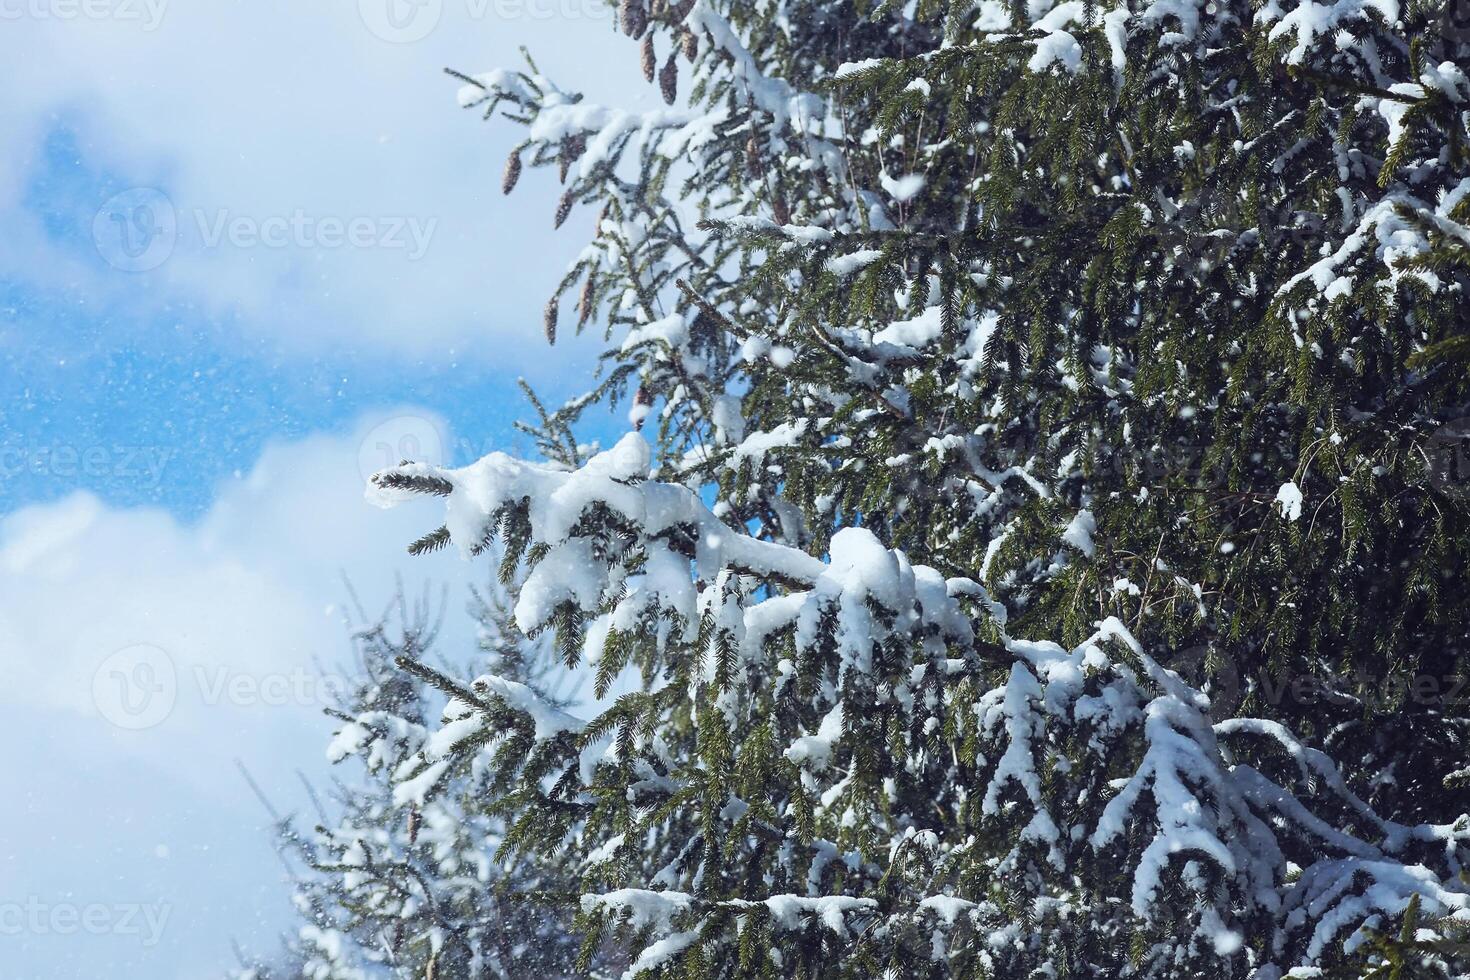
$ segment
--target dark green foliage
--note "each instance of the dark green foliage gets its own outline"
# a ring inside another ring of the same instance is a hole
[[[1464,924],[1470,617],[1470,469],[1460,468],[1470,343],[1470,153],[1466,141],[1470,44],[1432,4],[1038,4],[624,3],[624,32],[693,54],[690,84],[659,70],[662,92],[687,91],[683,108],[628,114],[601,107],[530,70],[463,79],[462,102],[529,127],[512,167],[556,165],[566,186],[554,222],[587,205],[601,217],[558,293],[577,291],[577,324],[610,342],[594,389],[533,426],[546,466],[488,459],[462,471],[385,470],[377,488],[449,494],[454,543],[474,552],[496,539],[532,569],[517,622],[553,635],[568,666],[591,661],[598,696],[635,684],[583,725],[557,721],[513,692],[468,710],[515,733],[481,748],[521,781],[495,803],[518,850],[581,855],[579,920],[589,955],[616,937],[641,971],[672,976],[1253,977],[1274,980],[1295,966],[1346,976],[1466,967],[1434,944]],[[590,406],[630,401],[637,435],[591,457],[570,434]]]

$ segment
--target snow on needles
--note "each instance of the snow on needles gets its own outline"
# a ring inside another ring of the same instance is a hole
[[[573,472],[494,454],[459,470],[408,463],[373,476],[367,496],[386,507],[407,498],[413,480],[446,498],[446,526],[454,544],[471,554],[502,526],[521,524],[538,554],[514,610],[518,627],[531,634],[571,610],[591,622],[583,652],[595,661],[612,634],[679,629],[686,644],[704,637],[691,685],[713,683],[717,661],[750,667],[749,679],[770,678],[779,698],[799,663],[820,658],[827,664],[802,709],[807,721],[776,745],[821,810],[840,814],[874,703],[891,706],[911,729],[935,732],[951,710],[947,738],[976,745],[982,818],[1014,846],[996,862],[997,874],[1037,875],[1106,854],[1129,855],[1131,913],[1145,919],[1161,914],[1165,882],[1183,881],[1197,906],[1195,940],[1227,955],[1240,947],[1242,931],[1269,927],[1282,958],[1259,977],[1314,963],[1334,943],[1354,944],[1373,915],[1398,913],[1416,893],[1427,913],[1470,918],[1466,888],[1422,864],[1437,849],[1455,871],[1470,827],[1399,826],[1376,816],[1323,753],[1300,746],[1281,725],[1247,719],[1212,720],[1210,699],[1147,653],[1118,619],[1107,619],[1074,648],[1007,636],[1004,615],[978,583],[914,564],[866,528],[842,527],[831,536],[827,560],[722,523],[690,488],[650,478],[651,449],[642,436],[632,432]],[[813,854],[808,893],[706,903],[680,891],[631,888],[583,896],[583,910],[613,916],[650,933],[628,976],[653,970],[707,935],[703,917],[762,907],[776,928],[797,929],[812,921],[840,937],[851,935],[852,918],[878,915],[872,899],[822,893],[821,868],[839,856],[831,842],[790,839],[780,846]],[[620,751],[602,726],[589,729],[521,684],[487,675],[474,688],[530,720],[538,742],[569,735],[568,765],[590,787],[597,767]],[[434,734],[405,733],[424,745],[396,794],[417,801],[429,796],[458,748],[475,751],[481,709],[455,698]],[[939,894],[904,894],[892,914],[944,931],[962,921],[1002,933],[1013,925],[992,905]],[[939,883],[966,848],[908,825],[894,841],[924,847]],[[628,794],[688,792],[687,777],[639,758],[623,760],[638,776]],[[1283,754],[1296,782],[1236,761],[1231,747],[1248,740]],[[748,723],[751,679],[721,688],[715,703],[733,729]],[[1079,510],[1061,535],[1066,544],[1090,556],[1098,526],[1089,510]],[[341,730],[333,754],[368,751],[370,718]],[[749,833],[750,805],[733,797],[720,812],[724,832]],[[1284,517],[1300,516],[1301,490],[1287,482],[1276,497]],[[1120,777],[1098,786],[1085,774],[1121,766]],[[1285,854],[1316,856],[1292,879]],[[1322,815],[1324,806],[1354,816],[1347,828]],[[874,857],[855,852],[840,859],[863,870]],[[645,885],[673,885],[679,876],[661,872]],[[1004,647],[975,643],[981,625]],[[588,846],[610,854],[621,842],[591,840]],[[879,660],[906,657],[897,671]],[[984,687],[1004,669],[1004,683]]]

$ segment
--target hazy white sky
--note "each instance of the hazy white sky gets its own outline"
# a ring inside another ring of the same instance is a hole
[[[105,311],[113,303],[171,316],[181,309],[236,316],[243,331],[319,352],[343,344],[416,354],[477,353],[489,336],[523,346],[536,335],[519,315],[528,294],[544,295],[575,253],[566,235],[552,238],[553,190],[535,181],[507,203],[498,192],[503,159],[519,134],[510,126],[480,124],[453,100],[458,83],[441,73],[444,66],[471,71],[523,63],[517,47],[526,43],[546,73],[572,87],[596,88],[596,99],[628,104],[658,100],[637,74],[637,49],[612,31],[608,10],[590,0],[0,0],[0,64],[7,85],[0,106],[0,213],[7,230],[0,242],[0,272]],[[73,191],[97,212],[116,200],[109,212],[79,231],[98,240],[80,243],[58,231],[45,206],[58,192],[46,173],[73,162],[81,168]],[[58,129],[75,133],[74,161],[53,159]]]
[[[402,547],[439,519],[433,506],[399,514],[361,505],[360,460],[375,458],[380,436],[367,424],[349,437],[314,437],[268,449],[252,472],[225,490],[200,520],[186,526],[162,509],[111,508],[84,491],[56,503],[21,509],[0,521],[0,649],[7,681],[0,689],[7,752],[0,826],[0,906],[42,905],[42,927],[0,920],[0,963],[5,977],[127,977],[186,980],[219,975],[234,937],[254,949],[270,948],[275,929],[289,925],[282,873],[268,845],[266,813],[251,796],[232,760],[241,758],[284,810],[306,806],[296,768],[324,782],[332,677],[350,667],[343,569],[376,614],[393,592],[393,572],[451,587],[447,652],[473,649],[463,608],[467,581],[488,581],[490,571],[448,554],[414,562]],[[99,903],[111,911],[98,930],[70,928],[48,916]],[[121,910],[136,906],[168,916],[157,936],[126,930]],[[410,432],[428,423],[410,415],[387,423],[387,431]]]

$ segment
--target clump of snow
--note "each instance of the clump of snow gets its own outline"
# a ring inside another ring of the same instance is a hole
[[[1303,505],[1303,496],[1302,492],[1295,482],[1289,481],[1280,487],[1274,501],[1282,517],[1289,522],[1294,522],[1300,518]]]
[[[503,699],[510,708],[529,715],[534,723],[534,737],[538,740],[544,740],[565,732],[580,732],[585,726],[585,722],[547,703],[527,685],[493,675],[484,675],[476,680],[475,687],[486,689]]]
[[[896,178],[890,176],[883,172],[880,176],[880,184],[893,200],[899,203],[905,203],[914,198],[921,191],[925,184],[925,177],[921,174],[912,174],[902,175]]]
[[[622,345],[622,350],[626,352],[638,346],[655,341],[662,342],[672,349],[678,350],[685,344],[689,336],[688,326],[683,314],[676,313],[654,321],[636,326],[630,329]]]
[[[624,888],[601,894],[585,894],[580,897],[583,912],[591,913],[599,911],[612,914],[627,922],[634,929],[652,928],[666,930],[671,928],[672,921],[677,915],[689,911],[693,906],[694,897],[686,893],[671,891],[656,891],[633,888]]]
[[[1063,30],[1056,30],[1036,42],[1036,50],[1028,62],[1028,67],[1033,71],[1043,71],[1054,63],[1058,63],[1069,72],[1074,73],[1080,68],[1082,59],[1081,46],[1072,34]]]
[[[787,929],[801,929],[801,917],[806,914],[812,914],[829,929],[842,938],[848,935],[845,915],[855,912],[871,912],[878,907],[875,899],[843,896],[810,897],[794,895],[779,895],[767,898],[764,902],[776,924]]]
[[[1095,552],[1094,536],[1096,529],[1096,519],[1089,509],[1082,509],[1077,512],[1062,533],[1061,540],[1091,558]]]
[[[912,318],[895,322],[876,332],[873,336],[874,343],[889,343],[920,350],[940,337],[942,325],[942,309],[937,306],[931,306]]]
[[[655,970],[692,945],[699,937],[698,929],[676,933],[658,940],[642,950],[627,971],[623,974],[624,980],[629,980]]]
[[[782,423],[770,431],[753,433],[743,439],[733,452],[732,461],[738,463],[748,461],[758,464],[762,462],[766,454],[776,449],[797,446],[809,427],[806,419],[800,419],[793,423]]]
[[[840,277],[851,275],[865,268],[882,257],[882,250],[864,249],[842,256],[835,256],[826,260],[825,267],[829,272]]]
[[[798,765],[809,764],[810,768],[818,770],[825,769],[832,757],[834,744],[842,734],[844,717],[842,707],[839,703],[824,718],[816,734],[804,736],[797,739],[784,752],[785,758]]]
[[[876,58],[870,58],[854,62],[843,63],[833,75],[834,79],[840,80],[870,69],[883,63],[884,59]]]

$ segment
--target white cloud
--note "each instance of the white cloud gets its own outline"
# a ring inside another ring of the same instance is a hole
[[[581,246],[586,216],[553,235],[554,175],[531,180],[507,200],[499,192],[501,161],[520,135],[510,123],[486,123],[455,105],[456,82],[441,73],[445,65],[469,71],[523,63],[516,47],[526,43],[544,70],[565,87],[595,89],[595,98],[630,106],[658,101],[637,73],[637,48],[612,34],[607,7],[596,0],[264,0],[186,3],[182,0],[0,0],[0,57],[8,81],[0,105],[0,275],[102,310],[125,307],[175,318],[193,311],[238,321],[247,333],[311,350],[347,344],[416,355],[473,354],[509,337],[534,351],[540,304]],[[91,246],[91,215],[107,195],[95,187],[77,188],[82,226],[59,238],[35,181],[75,167],[78,173],[107,174],[141,190],[104,213],[95,226],[103,254],[132,272],[112,268]],[[61,125],[78,133],[76,159],[54,160],[43,143]],[[170,219],[178,235],[172,249],[151,245]]]
[[[160,509],[115,509],[84,493],[0,517],[0,708],[6,741],[0,788],[0,931],[21,921],[22,928],[0,936],[8,976],[189,978],[220,975],[233,936],[257,951],[273,947],[276,930],[289,922],[285,890],[264,829],[266,817],[231,761],[241,757],[279,805],[293,810],[306,800],[293,770],[323,773],[330,722],[317,710],[330,689],[316,684],[316,664],[338,668],[348,661],[339,570],[347,572],[371,612],[388,600],[396,571],[412,586],[427,580],[452,585],[445,653],[457,659],[472,649],[463,604],[466,582],[488,580],[490,569],[447,553],[412,560],[403,547],[443,517],[435,502],[385,513],[363,501],[361,471],[405,447],[432,460],[443,425],[422,413],[409,412],[345,435],[320,435],[268,448],[251,474],[220,488],[216,501],[197,523],[185,526]],[[104,907],[96,934],[52,922],[53,910]],[[167,914],[154,945],[143,931],[122,928],[126,907],[135,907],[130,924]]]

